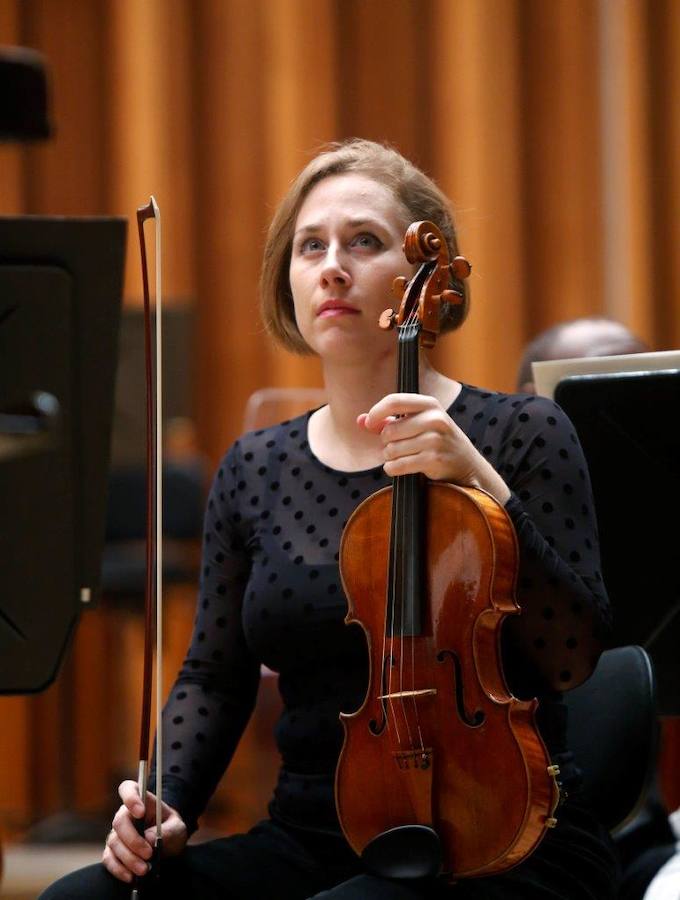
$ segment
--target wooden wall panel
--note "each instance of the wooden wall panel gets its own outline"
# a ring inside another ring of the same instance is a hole
[[[557,0],[553,3],[531,0],[520,4],[523,18],[522,41],[523,114],[521,123],[524,164],[523,193],[526,227],[524,248],[527,288],[523,301],[527,308],[528,337],[555,323],[603,310],[600,171],[599,89],[597,4],[584,0]]]
[[[321,146],[341,137],[338,81],[341,47],[335,27],[335,5],[333,0],[274,0],[269,6],[260,8],[266,58],[269,64],[263,83],[263,127],[265,152],[262,174],[264,226],[262,233],[263,239],[273,211],[295,176]],[[265,386],[314,386],[322,384],[320,367],[315,357],[294,355],[281,350],[265,338],[262,346],[268,381]],[[254,271],[259,272],[260,254]],[[257,291],[253,290],[252,295],[257,304]]]
[[[520,65],[518,39],[519,18],[515,3],[506,1],[500,3],[472,0],[455,5],[441,0],[434,16],[438,24],[433,51],[433,94],[432,151],[434,175],[452,201],[457,220],[461,251],[472,263],[470,316],[460,332],[442,340],[436,357],[442,369],[450,375],[472,383],[497,389],[512,388],[512,378],[525,330],[525,286],[522,197]]]
[[[143,3],[132,0],[109,1],[105,51],[108,59],[105,114],[107,166],[106,203],[108,211],[130,217],[125,293],[129,302],[141,303],[141,274],[135,213],[154,194],[160,207],[163,223],[163,295],[169,303],[193,299],[195,290],[193,233],[196,210],[194,201],[195,137],[192,79],[193,60],[191,34],[193,9],[182,0],[153,0]]]
[[[651,65],[648,120],[654,152],[650,179],[653,207],[652,217],[654,264],[646,269],[648,279],[643,292],[638,299],[639,306],[647,310],[646,318],[653,319],[654,325],[650,338],[657,349],[671,349],[680,346],[680,211],[680,168],[678,152],[680,145],[680,15],[680,4],[674,0],[660,0],[647,7],[649,18],[649,45],[651,49]]]
[[[27,160],[26,196],[27,212],[54,215],[89,215],[103,212],[103,186],[106,176],[102,127],[104,109],[102,55],[102,20],[105,8],[103,0],[84,4],[74,0],[64,0],[58,4],[45,0],[38,0],[30,4],[22,4],[22,40],[27,46],[36,47],[45,55],[48,67],[54,135],[49,139],[31,146],[26,150]]]
[[[420,166],[429,167],[431,142],[429,131],[432,95],[429,69],[432,56],[430,27],[432,4],[424,4],[415,0],[393,0],[387,16],[382,0],[347,0],[337,6],[337,30],[339,45],[337,74],[340,88],[340,130],[343,138],[360,137],[391,143]]]
[[[32,738],[31,729],[30,708],[25,697],[13,697],[1,696],[0,701],[0,720],[2,724],[0,731],[0,818],[9,829],[24,824],[25,811],[30,808],[31,800],[29,753],[30,742]]]
[[[0,214],[23,214],[25,210],[24,171],[24,152],[22,148],[9,143],[0,143]],[[0,0],[0,44],[9,46],[21,44],[20,35],[20,0]]]
[[[674,0],[429,0],[89,0],[0,0],[0,41],[33,45],[47,55],[51,70],[56,132],[51,142],[28,149],[0,145],[0,213],[123,214],[129,216],[154,192],[164,215],[165,297],[196,304],[195,413],[198,446],[213,465],[240,430],[246,399],[256,388],[320,384],[319,362],[285,354],[269,345],[257,316],[257,282],[264,235],[274,207],[292,177],[321,142],[357,135],[388,139],[426,168],[449,194],[458,213],[462,249],[473,261],[471,317],[463,331],[443,341],[435,357],[446,372],[489,387],[510,388],[525,339],[552,322],[609,309],[664,349],[680,345],[680,176],[677,159],[680,91],[680,5]],[[77,760],[92,758],[95,768],[76,790],[78,805],[97,804],[114,772],[127,770],[137,724],[112,719],[113,702],[94,711],[96,696],[135,693],[136,673],[102,668],[108,654],[139,653],[136,618],[116,612],[116,625],[93,617],[84,626],[90,649],[74,644],[74,685],[64,680],[38,698],[0,698],[0,712],[7,727],[0,736],[0,812],[15,821],[48,811],[59,799],[59,691],[71,691],[76,700]],[[129,246],[125,302],[140,302],[138,251],[133,227]],[[41,757],[47,764],[45,784],[35,787],[32,774]],[[619,63],[610,70],[604,49],[607,31]],[[603,74],[621,74],[605,98]],[[605,142],[605,117],[622,139]],[[182,641],[172,632],[175,656]]]

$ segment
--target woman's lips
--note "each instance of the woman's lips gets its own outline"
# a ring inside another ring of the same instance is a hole
[[[355,307],[334,301],[330,301],[322,304],[316,317],[335,317],[345,315],[354,315],[359,314],[360,311]]]

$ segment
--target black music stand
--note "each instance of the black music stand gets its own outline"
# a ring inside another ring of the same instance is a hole
[[[122,218],[53,218],[27,216],[0,220],[0,509],[0,693],[19,694],[41,691],[53,682],[81,610],[93,604],[98,594],[105,525],[108,468],[126,229]]]
[[[588,463],[593,486],[600,536],[604,579],[614,608],[614,645],[642,644],[653,659],[657,679],[659,711],[662,715],[680,715],[680,568],[678,564],[678,527],[675,520],[680,503],[680,369],[654,371],[577,375],[562,378],[555,390],[555,399],[573,421]]]

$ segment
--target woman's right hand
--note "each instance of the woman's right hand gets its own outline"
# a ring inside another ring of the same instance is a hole
[[[113,819],[112,828],[107,838],[102,861],[107,870],[120,881],[131,882],[134,876],[146,875],[156,840],[156,798],[150,791],[146,794],[146,808],[141,801],[136,781],[127,780],[121,783],[118,794],[123,802]],[[163,818],[161,827],[163,856],[174,856],[182,851],[188,840],[187,827],[177,811],[163,802],[162,807]],[[146,827],[142,836],[138,833],[134,821],[143,818]]]

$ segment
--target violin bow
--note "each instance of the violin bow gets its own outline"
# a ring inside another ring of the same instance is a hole
[[[155,670],[156,692],[156,841],[150,869],[156,879],[159,874],[162,838],[162,619],[162,334],[161,247],[161,216],[155,198],[151,196],[149,203],[137,210],[137,215],[143,280],[146,389],[146,568],[144,657],[138,775],[138,790],[145,807],[148,781],[151,705],[154,649],[154,622],[155,618],[156,665]],[[155,219],[155,360],[152,345],[152,321],[144,224],[149,219]],[[135,876],[130,900],[140,900],[143,879]],[[144,834],[145,816],[135,821],[138,832]]]

